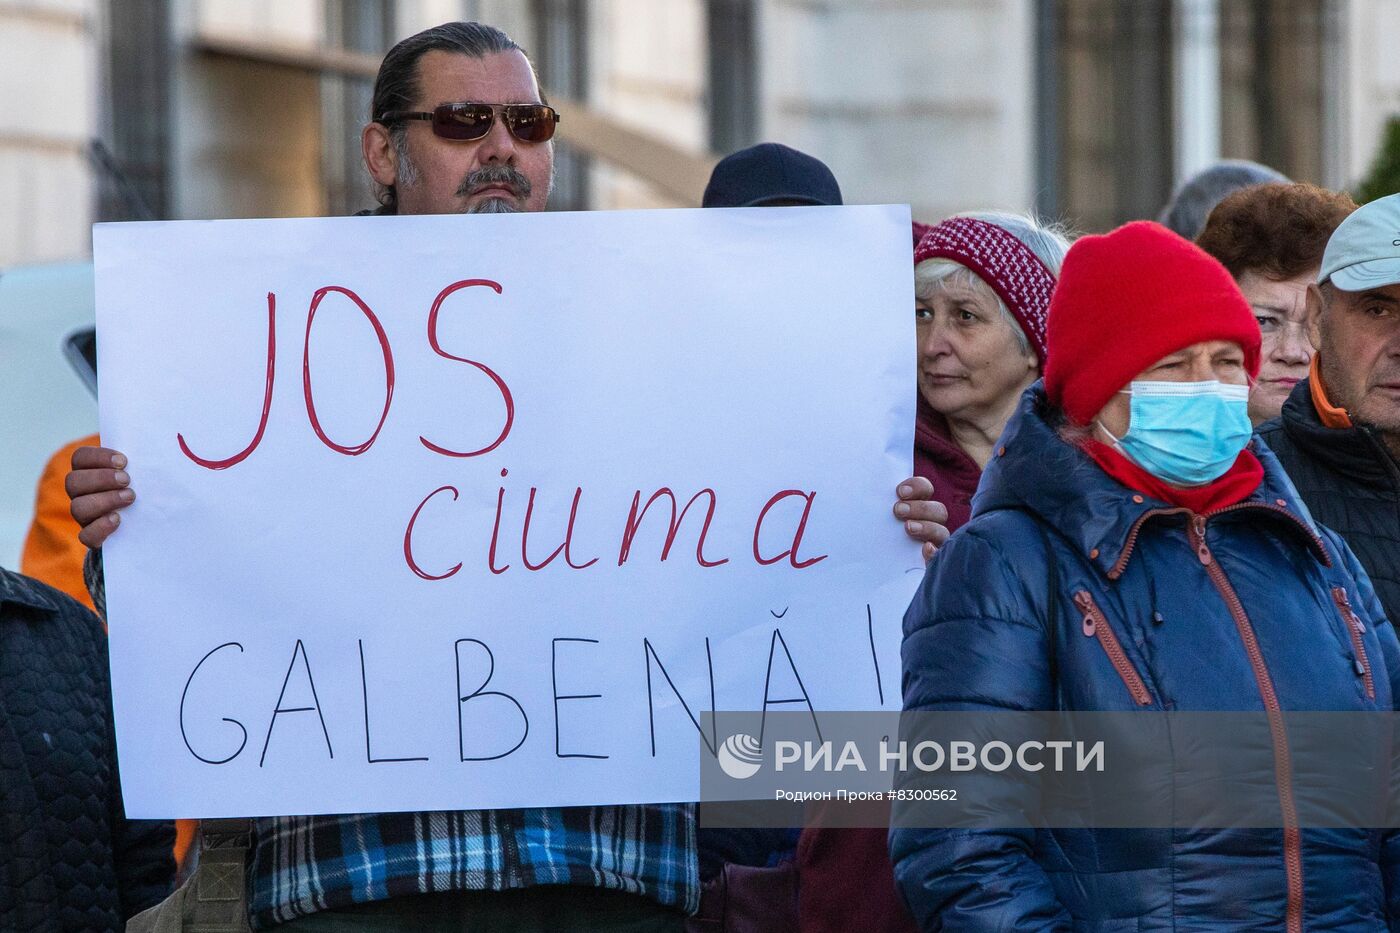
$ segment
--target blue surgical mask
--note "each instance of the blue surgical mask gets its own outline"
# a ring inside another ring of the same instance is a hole
[[[1227,473],[1252,437],[1252,425],[1247,412],[1249,386],[1212,382],[1167,382],[1133,381],[1126,393],[1131,396],[1129,429],[1122,438],[1116,438],[1104,428],[1118,450],[1149,473],[1174,486],[1202,486]]]

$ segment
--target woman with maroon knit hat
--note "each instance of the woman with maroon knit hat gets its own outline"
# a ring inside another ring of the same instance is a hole
[[[923,231],[914,255],[919,394],[914,457],[916,476],[901,484],[895,511],[910,536],[924,543],[926,558],[966,520],[982,468],[1024,389],[1038,378],[1044,356],[1045,324],[1055,275],[1069,245],[1059,231],[1019,215],[988,212],[952,217]],[[867,933],[912,933],[916,928],[895,887],[885,829],[824,829],[819,810],[813,827],[804,831],[798,843],[800,929],[805,933],[860,931]]]
[[[903,686],[905,710],[1265,711],[1274,763],[1264,770],[1280,819],[1278,829],[895,829],[889,837],[898,885],[923,930],[1376,930],[1400,925],[1400,837],[1392,831],[1306,828],[1299,821],[1284,710],[1391,711],[1400,688],[1400,645],[1355,557],[1338,536],[1315,525],[1274,456],[1251,433],[1248,390],[1260,367],[1260,331],[1249,306],[1224,267],[1190,243],[1152,222],[1078,240],[1066,258],[1048,316],[1046,378],[1025,393],[981,480],[970,521],[939,550],[905,618]],[[1179,789],[1166,768],[1133,770],[1119,787],[1124,795],[1174,813]],[[1026,815],[1008,814],[1007,823],[1025,825]]]
[[[915,251],[918,402],[914,458],[915,476],[900,484],[895,512],[911,537],[923,543],[925,560],[969,517],[971,497],[996,441],[1010,417],[1022,392],[1039,377],[1044,360],[1046,318],[1057,272],[1069,244],[1062,231],[1014,213],[982,212],[954,216],[925,229]]]

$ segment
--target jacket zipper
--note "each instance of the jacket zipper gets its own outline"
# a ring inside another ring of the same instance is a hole
[[[1133,553],[1139,536],[1145,524],[1152,518],[1178,514],[1191,515],[1190,510],[1183,508],[1166,508],[1164,509],[1152,509],[1141,514],[1132,526],[1122,551],[1114,566],[1109,570],[1107,575],[1110,580],[1116,581],[1122,576]]]
[[[1283,506],[1258,502],[1243,502],[1207,513],[1202,517],[1209,518],[1242,510],[1262,510],[1278,514],[1288,519],[1304,533],[1318,558],[1324,566],[1331,567],[1332,561],[1323,542],[1318,535],[1288,509]],[[1143,526],[1152,518],[1174,515],[1194,516],[1189,509],[1179,507],[1148,510],[1138,517],[1130,529],[1125,545],[1119,557],[1107,574],[1110,580],[1118,580],[1123,574],[1132,555]]]
[[[1363,678],[1367,699],[1375,700],[1375,691],[1373,675],[1364,647],[1363,636],[1366,627],[1353,612],[1345,587],[1336,586],[1332,588],[1333,598],[1342,616],[1349,633],[1353,647],[1356,673]]]
[[[1206,516],[1192,515],[1188,527],[1188,537],[1200,561],[1225,602],[1245,647],[1268,718],[1273,745],[1276,781],[1284,824],[1284,858],[1287,882],[1286,930],[1290,933],[1302,933],[1303,879],[1300,832],[1292,783],[1290,753],[1280,705],[1252,625],[1237,594],[1223,569],[1214,559],[1205,538]]]
[[[1096,637],[1122,681],[1138,705],[1151,705],[1152,698],[1141,677],[1128,658],[1107,619],[1087,591],[1080,590],[1074,594],[1074,602],[1082,614],[1082,631],[1086,637]]]

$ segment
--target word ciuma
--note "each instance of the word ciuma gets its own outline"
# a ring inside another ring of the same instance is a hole
[[[359,295],[344,286],[330,285],[317,289],[310,300],[302,342],[303,375],[301,393],[310,427],[316,438],[329,449],[349,458],[363,455],[374,446],[392,410],[395,386],[395,352],[379,317]],[[315,321],[323,302],[334,294],[349,300],[370,324],[382,356],[384,383],[382,410],[372,432],[363,440],[343,442],[330,438],[318,416],[310,360]],[[504,517],[507,489],[503,483],[497,490],[495,515],[485,563],[492,574],[504,574],[515,565],[531,573],[543,570],[562,556],[563,566],[582,571],[601,563],[599,555],[577,560],[574,553],[574,529],[585,490],[579,485],[573,489],[568,521],[562,540],[542,557],[537,549],[533,558],[530,537],[539,488],[531,485],[518,535]],[[761,567],[785,562],[794,569],[806,569],[826,559],[827,555],[799,556],[817,492],[787,487],[774,493],[756,513],[748,556]],[[632,545],[649,510],[663,502],[669,507],[669,524],[658,559],[667,561],[687,515],[700,502],[704,510],[694,554],[697,565],[710,569],[729,563],[732,557],[706,553],[706,542],[719,507],[719,493],[708,486],[693,493],[682,507],[674,489],[664,486],[648,490],[636,489],[628,515],[621,522],[615,566],[623,566],[631,556]],[[434,355],[466,366],[487,378],[498,392],[505,407],[501,427],[485,445],[462,451],[419,435],[423,447],[445,458],[464,459],[483,457],[501,448],[510,435],[516,416],[515,396],[505,379],[489,365],[444,348],[439,339],[438,320],[449,298],[459,294],[504,294],[503,285],[488,279],[465,279],[446,286],[436,296],[427,315],[426,342]],[[267,293],[267,339],[264,391],[260,414],[252,437],[241,450],[221,458],[195,453],[182,431],[175,436],[182,455],[202,468],[215,471],[230,469],[250,459],[264,440],[274,399],[277,353],[277,296]],[[447,580],[463,569],[463,562],[427,569],[414,548],[414,531],[430,502],[445,495],[456,501],[463,493],[457,485],[444,484],[425,495],[406,522],[402,550],[406,565],[418,578],[429,581]],[[790,546],[766,553],[761,543],[766,523],[791,522],[791,538],[783,525],[778,539]],[[518,539],[520,564],[502,556],[506,546],[513,550]],[[500,469],[500,478],[509,476],[508,468]]]

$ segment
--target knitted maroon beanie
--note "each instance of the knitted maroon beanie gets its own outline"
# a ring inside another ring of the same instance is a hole
[[[1198,247],[1155,222],[1140,221],[1127,224],[1108,234],[1086,236],[1077,240],[1066,255],[1050,306],[1044,383],[1049,401],[1060,406],[1075,424],[1088,424],[1116,392],[1124,388],[1138,374],[1167,355],[1205,340],[1226,340],[1236,343],[1244,350],[1246,370],[1253,380],[1260,367],[1260,328],[1247,301],[1225,267]]]
[[[1046,357],[1046,319],[1056,278],[1033,251],[1010,232],[995,224],[971,217],[954,216],[928,228],[916,246],[914,260],[915,267],[930,258],[943,258],[955,261],[976,274],[999,296],[1025,333],[1038,360],[1043,364]]]

